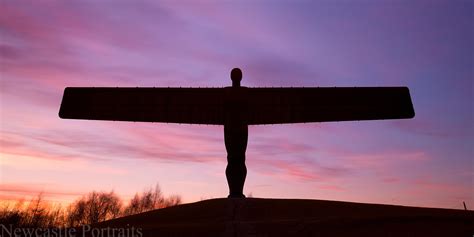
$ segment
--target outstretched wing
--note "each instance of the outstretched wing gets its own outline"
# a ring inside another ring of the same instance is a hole
[[[400,119],[407,118],[413,118],[415,114],[409,92],[408,87],[365,87],[357,88],[341,87],[337,88],[248,88],[247,95],[248,101],[248,114],[247,121],[249,125],[314,122],[344,121],[357,120]]]
[[[178,123],[222,125],[224,123],[223,112],[223,99],[224,93],[223,88],[98,88],[70,87],[65,89],[59,113],[60,118],[71,119],[105,120]]]
[[[408,88],[404,87],[367,87],[363,88],[242,88],[241,93],[232,93],[232,88],[66,88],[64,94],[59,114],[60,118],[75,119],[157,122],[224,125],[226,118],[226,110],[231,110],[233,97],[242,99],[243,105],[238,111],[248,125],[339,121],[393,119],[411,118],[415,116]]]

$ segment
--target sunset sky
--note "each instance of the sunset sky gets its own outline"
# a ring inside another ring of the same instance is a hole
[[[63,91],[66,86],[89,86],[222,87],[230,85],[229,72],[239,66],[243,72],[242,86],[409,86],[416,114],[415,119],[401,120],[250,126],[247,153],[248,174],[244,192],[255,197],[320,199],[450,208],[462,208],[462,201],[474,209],[474,119],[473,93],[474,87],[474,1],[468,1],[304,1],[33,1],[2,0],[0,7],[0,200],[28,199],[41,192],[50,201],[67,203],[92,190],[114,191],[126,201],[135,194],[158,183],[165,194],[180,194],[185,202],[228,196],[225,175],[226,157],[222,126],[176,125],[171,124],[65,120],[57,117]]]

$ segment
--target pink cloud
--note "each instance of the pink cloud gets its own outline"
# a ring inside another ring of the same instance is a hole
[[[0,200],[4,201],[16,201],[20,200],[29,201],[41,195],[44,200],[49,201],[61,203],[68,203],[77,198],[85,194],[85,193],[68,190],[61,188],[54,188],[50,186],[46,185],[36,185],[21,183],[0,183]]]

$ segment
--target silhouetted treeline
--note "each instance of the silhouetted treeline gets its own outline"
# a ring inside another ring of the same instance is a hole
[[[158,185],[154,189],[150,189],[145,191],[140,194],[137,193],[130,201],[130,203],[124,208],[123,213],[125,215],[131,215],[152,210],[162,208],[173,206],[177,205],[181,203],[181,197],[177,195],[172,195],[167,198],[164,197]]]
[[[42,193],[28,203],[21,199],[15,203],[6,203],[0,207],[0,224],[11,224],[17,227],[40,227],[44,228],[53,227],[71,227],[95,223],[119,217],[136,214],[147,211],[178,205],[181,203],[181,197],[177,195],[173,195],[166,197],[163,195],[158,185],[153,189],[149,189],[141,193],[137,193],[128,203],[123,203],[119,196],[113,192],[98,192],[94,191],[87,194],[78,199],[66,207],[62,207],[59,203],[55,205],[43,200]]]

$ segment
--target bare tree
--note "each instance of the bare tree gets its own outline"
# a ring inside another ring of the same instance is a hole
[[[153,210],[177,205],[181,203],[181,197],[177,195],[173,195],[167,198],[164,197],[162,192],[158,184],[153,188],[148,189],[144,191],[140,194],[137,193],[130,201],[128,205],[124,209],[123,215],[131,215]]]
[[[10,203],[6,203],[0,206],[0,223],[5,224],[11,224],[18,227],[70,227],[91,224],[123,216],[136,214],[151,210],[173,206],[177,205],[181,203],[181,197],[177,195],[172,195],[166,198],[164,197],[158,184],[154,187],[144,191],[140,194],[136,194],[125,208],[122,208],[122,201],[113,191],[109,192],[98,192],[94,191],[83,196],[65,208],[60,205],[52,205],[51,203],[44,201],[42,193],[28,202],[19,199],[15,204]]]
[[[162,195],[161,190],[157,184],[154,189],[151,188],[142,192],[141,195],[137,193],[135,195],[130,201],[128,205],[124,210],[124,215],[131,215],[140,213],[160,208],[164,201],[164,199]]]
[[[125,207],[124,212],[124,216],[131,215],[143,212],[141,211],[140,202],[140,197],[137,192],[132,199],[130,201],[128,205],[128,206]]]
[[[119,198],[113,191],[109,193],[101,192],[97,192],[93,191],[72,204],[69,208],[67,220],[69,226],[74,226],[87,224],[91,224],[99,222],[118,217],[120,213],[121,209],[121,202]]]
[[[172,195],[168,197],[165,201],[165,203],[164,207],[168,207],[175,206],[181,204],[182,200],[181,201],[181,196],[177,195]]]
[[[66,218],[64,210],[60,204],[56,204],[58,205],[52,206],[48,209],[48,214],[47,212],[48,217],[46,223],[45,223],[47,227],[64,227],[66,222],[65,223]]]
[[[21,199],[16,202],[14,206],[12,207],[10,203],[5,203],[7,204],[2,205],[0,212],[0,223],[7,224],[11,224],[15,226],[20,226],[24,221],[24,215],[23,211],[25,203],[23,199]]]
[[[29,204],[25,213],[24,213],[26,216],[24,225],[26,226],[30,226],[34,227],[39,226],[43,226],[45,225],[46,213],[47,209],[46,205],[43,201],[43,195],[41,192],[37,197],[31,200]]]

